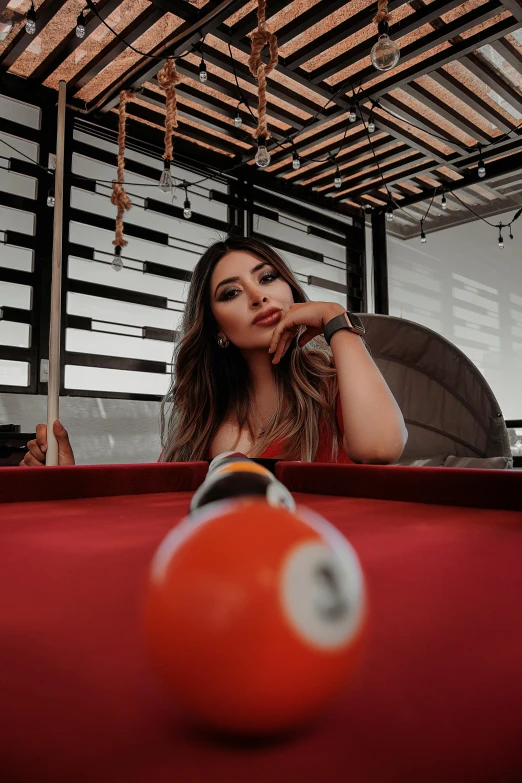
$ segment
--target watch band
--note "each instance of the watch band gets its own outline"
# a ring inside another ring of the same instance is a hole
[[[365,330],[364,326],[359,318],[346,311],[327,322],[324,328],[323,333],[326,340],[329,346],[332,337],[335,332],[341,329],[346,329],[360,336],[365,335]]]

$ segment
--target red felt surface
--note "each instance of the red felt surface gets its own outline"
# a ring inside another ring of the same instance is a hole
[[[169,783],[327,781],[358,783],[520,781],[522,777],[522,625],[519,618],[522,593],[522,515],[518,512],[418,504],[409,502],[299,494],[296,499],[323,514],[349,538],[360,557],[368,585],[371,622],[367,654],[353,686],[313,730],[290,741],[256,746],[224,744],[184,731],[176,710],[148,670],[140,624],[140,605],[152,554],[169,529],[188,511],[191,492],[5,504],[0,506],[0,779],[4,783],[84,783]]]

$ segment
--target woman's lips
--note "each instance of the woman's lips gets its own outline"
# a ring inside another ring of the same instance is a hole
[[[282,316],[282,312],[279,311],[274,313],[266,318],[257,321],[252,325],[259,326],[270,326],[278,322]]]

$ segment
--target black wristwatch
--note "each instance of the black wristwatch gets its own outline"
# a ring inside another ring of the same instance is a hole
[[[341,329],[346,329],[360,336],[365,335],[365,328],[361,320],[357,315],[345,311],[345,312],[333,318],[325,324],[323,334],[329,346],[332,337],[335,332]]]

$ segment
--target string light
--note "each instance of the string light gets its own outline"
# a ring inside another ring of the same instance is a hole
[[[28,10],[26,15],[25,30],[29,35],[34,35],[36,31],[36,25],[37,17],[35,8],[33,0],[31,0],[31,6]]]
[[[478,165],[477,172],[479,178],[484,178],[486,175],[486,170],[484,162],[482,156],[482,150],[480,147],[480,156]]]
[[[266,144],[266,137],[264,140],[258,139],[258,146],[255,158],[255,162],[259,168],[264,169],[270,165],[271,157],[267,149]]]
[[[374,133],[376,128],[374,120],[373,111],[370,114],[370,116],[367,128],[369,133]]]
[[[77,22],[75,32],[77,38],[82,39],[85,37],[86,30],[85,29],[85,19],[84,12],[83,8],[80,14],[77,19]]]
[[[342,185],[342,177],[338,166],[335,173],[334,184],[335,188],[339,189]]]
[[[170,170],[171,164],[170,160],[166,159],[164,161],[164,168],[159,181],[159,189],[163,192],[167,193],[171,191],[173,187],[173,182],[171,172]]]
[[[424,221],[422,218],[421,223],[421,243],[424,244],[426,243],[426,235],[424,231]]]
[[[447,202],[444,192],[442,195],[441,206],[443,210],[446,210],[447,208]]]
[[[503,226],[502,221],[499,225],[499,231],[498,244],[499,248],[504,249],[504,242],[502,234],[502,228]]]
[[[387,208],[386,215],[386,220],[389,222],[393,222],[394,218],[393,209],[393,207],[390,203]]]
[[[374,66],[377,70],[384,71],[391,70],[398,63],[400,56],[400,50],[398,45],[388,35],[389,26],[387,20],[383,19],[378,23],[378,31],[379,35],[378,40],[372,48],[371,53],[371,59]]]
[[[301,161],[298,153],[297,150],[293,150],[293,157],[292,166],[294,170],[296,170],[300,169],[301,163]]]
[[[242,117],[239,111],[239,106],[234,120],[234,124],[237,129],[241,128],[243,123]]]
[[[185,219],[190,220],[192,216],[192,212],[191,205],[190,201],[188,197],[188,192],[186,184],[185,187],[185,197],[183,215]]]
[[[121,257],[122,250],[121,246],[115,246],[114,254],[113,259],[111,263],[112,270],[119,272],[123,269],[123,263]]]
[[[50,207],[54,207],[55,205],[55,192],[54,185],[51,185],[48,192],[47,199],[47,206]]]
[[[352,102],[350,106],[350,110],[349,119],[350,123],[354,123],[355,122],[357,118],[356,109],[356,105]]]
[[[206,83],[208,79],[208,75],[207,71],[206,64],[203,58],[202,59],[199,68],[199,79],[201,83]]]

